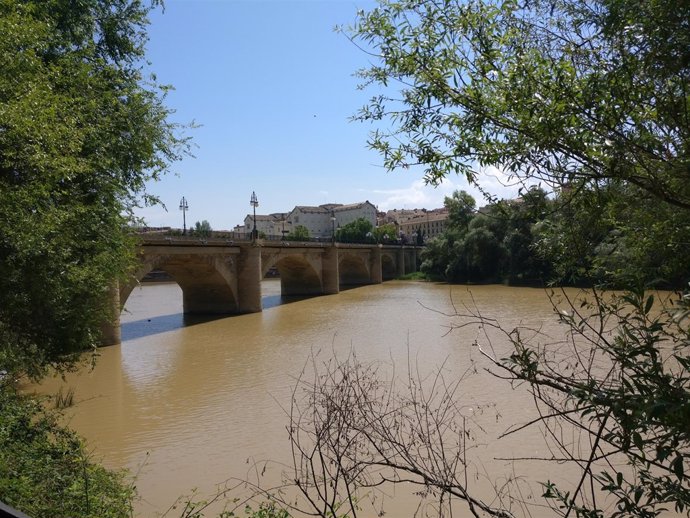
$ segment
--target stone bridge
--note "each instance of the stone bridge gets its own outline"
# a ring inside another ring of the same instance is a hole
[[[115,319],[103,329],[103,344],[120,343],[119,313],[131,293],[145,275],[154,270],[163,270],[172,276],[179,285],[183,294],[183,310],[185,314],[242,314],[262,311],[260,282],[272,268],[279,272],[282,295],[308,295],[337,294],[342,286],[374,284],[417,270],[419,247],[415,246],[275,241],[237,242],[220,239],[203,240],[178,237],[174,238],[145,238],[137,249],[141,264],[129,283],[121,285],[111,293]]]

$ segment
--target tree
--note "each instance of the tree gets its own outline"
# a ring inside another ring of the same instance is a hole
[[[286,237],[287,240],[291,240],[296,241],[309,239],[309,231],[306,226],[301,225],[297,225]]]
[[[385,243],[397,240],[397,233],[395,224],[391,223],[388,223],[384,225],[376,226],[373,230],[373,234],[374,238],[377,243]]]
[[[374,234],[374,228],[370,221],[365,218],[357,218],[356,220],[344,225],[336,231],[336,240],[340,242],[355,243],[373,242],[377,239]]]
[[[194,226],[191,230],[192,235],[202,237],[210,237],[212,234],[212,229],[210,223],[206,220],[200,221],[202,222],[197,221]]]
[[[444,206],[448,211],[448,225],[452,226],[459,230],[467,230],[470,222],[474,216],[476,209],[476,202],[474,198],[464,190],[460,191],[455,190],[451,197],[444,197]]]
[[[3,388],[0,392],[0,407],[2,415],[2,426],[0,430],[0,494],[3,502],[10,504],[33,518],[73,517],[78,518],[126,518],[131,516],[131,503],[135,493],[134,486],[126,481],[126,473],[109,471],[93,461],[85,444],[77,435],[59,423],[59,415],[46,409],[43,402],[26,398]]]
[[[535,230],[541,222],[550,217],[558,219],[558,215],[547,209],[551,204],[544,190],[534,187],[527,190],[516,200],[491,203],[482,209],[481,213],[474,214],[474,199],[464,191],[454,193],[453,198],[446,197],[445,204],[449,211],[448,226],[440,239],[432,240],[422,254],[422,271],[434,277],[440,277],[450,282],[479,282],[542,283],[550,274],[550,264],[546,257],[556,260],[554,254],[547,254],[545,245],[542,250],[544,257],[540,256],[536,244]],[[543,231],[541,237],[543,243],[544,235]]]
[[[365,84],[381,85],[381,91],[356,117],[362,121],[392,120],[392,130],[375,130],[369,145],[382,153],[387,169],[423,164],[427,181],[437,182],[450,173],[460,173],[476,183],[479,167],[494,166],[522,181],[543,180],[547,184],[578,187],[611,178],[637,186],[641,192],[681,208],[690,209],[690,185],[687,181],[689,120],[686,115],[690,72],[690,34],[686,24],[690,7],[672,0],[650,1],[608,0],[585,1],[537,0],[525,4],[512,0],[473,1],[463,4],[450,1],[384,0],[369,13],[362,12],[348,36],[365,46],[376,61],[359,73]],[[400,96],[387,93],[392,85],[400,85]]]
[[[133,261],[133,240],[127,229],[135,206],[157,201],[145,191],[145,183],[162,175],[170,163],[186,152],[186,140],[178,135],[178,126],[168,121],[170,110],[163,105],[166,88],[141,75],[148,8],[137,2],[93,0],[86,2],[0,0],[0,61],[3,71],[0,82],[0,239],[0,370],[39,377],[47,365],[67,367],[78,353],[99,343],[101,325],[112,312],[108,288],[127,272]]]

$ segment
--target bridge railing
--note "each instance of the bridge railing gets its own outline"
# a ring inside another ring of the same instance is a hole
[[[166,231],[164,232],[140,232],[139,236],[147,242],[158,242],[162,244],[191,245],[232,245],[236,243],[252,242],[252,232],[222,231],[212,231],[207,235],[198,235],[193,233],[183,234],[177,231]],[[371,238],[366,238],[359,240],[354,239],[344,240],[336,240],[336,243],[364,245],[374,245],[378,244],[392,246],[419,246],[414,240],[404,239],[384,239],[377,241]],[[333,242],[332,237],[309,237],[298,239],[287,239],[287,236],[277,235],[268,235],[260,234],[259,240],[263,242],[274,242],[309,243],[326,245]]]

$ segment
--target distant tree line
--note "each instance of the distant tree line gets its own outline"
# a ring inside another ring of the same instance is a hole
[[[531,187],[514,200],[500,200],[477,211],[475,199],[464,191],[457,191],[443,202],[449,213],[446,230],[439,236],[428,241],[426,250],[422,254],[421,270],[432,278],[455,282],[501,282],[513,284],[609,285],[613,286],[640,285],[663,287],[681,287],[690,268],[690,255],[682,252],[690,245],[690,214],[659,203],[638,189],[615,182],[609,182],[593,188],[579,189],[577,194],[566,188],[551,198],[541,187]]]

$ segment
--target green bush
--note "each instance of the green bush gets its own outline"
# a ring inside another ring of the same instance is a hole
[[[33,518],[125,518],[131,516],[131,503],[135,493],[134,487],[126,480],[126,473],[107,470],[92,460],[82,440],[72,431],[58,424],[59,413],[46,411],[39,399],[20,395],[12,387],[0,384],[0,500]]]

